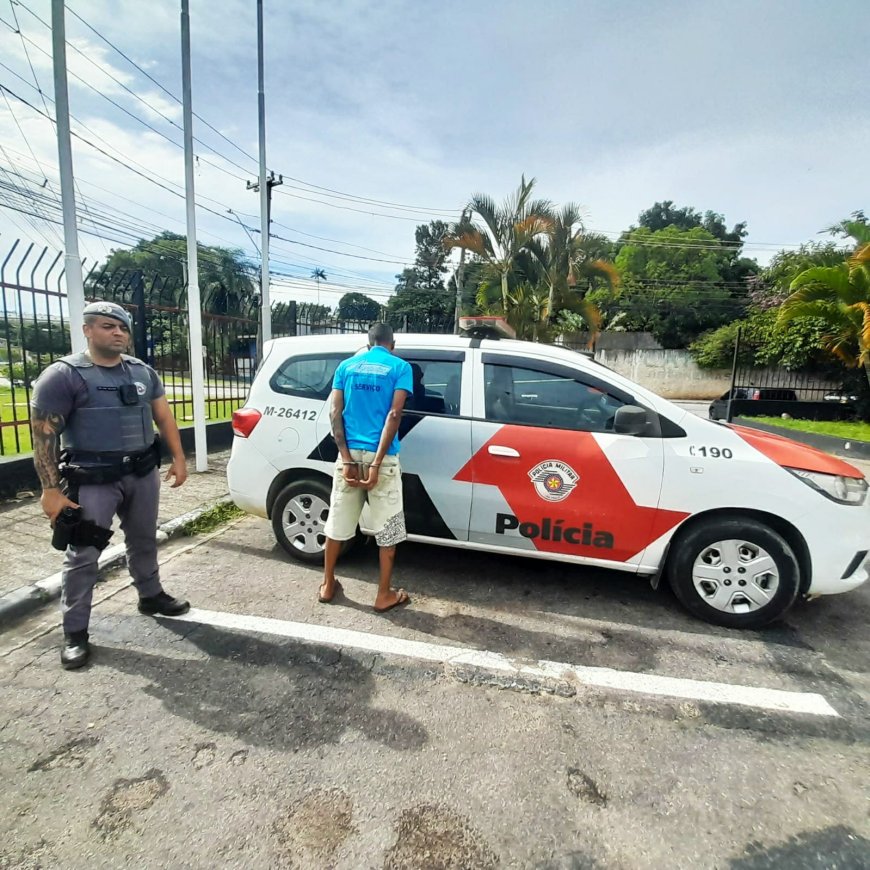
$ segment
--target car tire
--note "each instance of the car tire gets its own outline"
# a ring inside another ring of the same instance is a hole
[[[303,479],[289,484],[280,491],[273,505],[271,515],[272,528],[277,541],[286,552],[296,560],[310,564],[323,564],[325,537],[323,530],[330,503],[331,488],[326,482],[315,479]],[[342,555],[354,544],[353,540],[343,542]]]
[[[782,616],[793,604],[799,594],[801,575],[799,562],[789,543],[776,531],[754,518],[723,517],[704,520],[691,527],[671,546],[667,569],[668,580],[677,598],[690,613],[708,622],[733,628],[753,629],[762,627]]]

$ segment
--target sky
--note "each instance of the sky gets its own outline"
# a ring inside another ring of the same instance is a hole
[[[334,304],[351,288],[385,302],[401,269],[414,259],[414,226],[432,219],[456,220],[472,193],[483,192],[500,201],[516,188],[523,174],[537,179],[536,194],[556,202],[581,204],[587,229],[616,236],[656,201],[668,199],[748,224],[746,254],[765,264],[776,251],[822,237],[820,231],[867,205],[870,176],[863,166],[870,129],[866,84],[870,79],[870,5],[864,0],[736,0],[727,4],[710,0],[481,2],[264,0],[268,168],[285,179],[273,192],[272,297]],[[165,229],[185,232],[179,3],[160,0],[69,0],[66,17],[70,98],[81,246],[86,268],[117,248]],[[198,240],[241,249],[258,264],[259,197],[246,186],[258,173],[256,6],[255,0],[190,0]],[[61,227],[9,208],[10,204],[57,219],[58,180],[53,95],[49,0],[0,0],[0,154],[0,260],[17,237],[61,250]],[[309,276],[317,267],[328,275],[318,288]]]

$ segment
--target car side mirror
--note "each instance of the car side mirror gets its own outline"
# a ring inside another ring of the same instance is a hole
[[[633,435],[642,435],[646,433],[650,419],[650,412],[643,408],[631,405],[626,405],[621,407],[616,411],[614,419],[613,431],[618,434]]]

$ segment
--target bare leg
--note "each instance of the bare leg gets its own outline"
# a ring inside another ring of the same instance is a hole
[[[379,554],[380,574],[377,594],[374,606],[376,610],[384,610],[409,600],[404,590],[391,590],[391,584],[396,552],[396,547],[379,547]]]
[[[319,591],[320,597],[325,600],[331,599],[334,594],[336,581],[335,574],[335,569],[342,545],[342,541],[337,541],[327,537],[326,539],[324,563],[324,579]]]

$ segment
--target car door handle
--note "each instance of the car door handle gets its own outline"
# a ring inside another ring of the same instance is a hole
[[[518,458],[520,457],[520,453],[513,448],[499,445],[490,445],[488,448],[488,453],[495,456]]]

